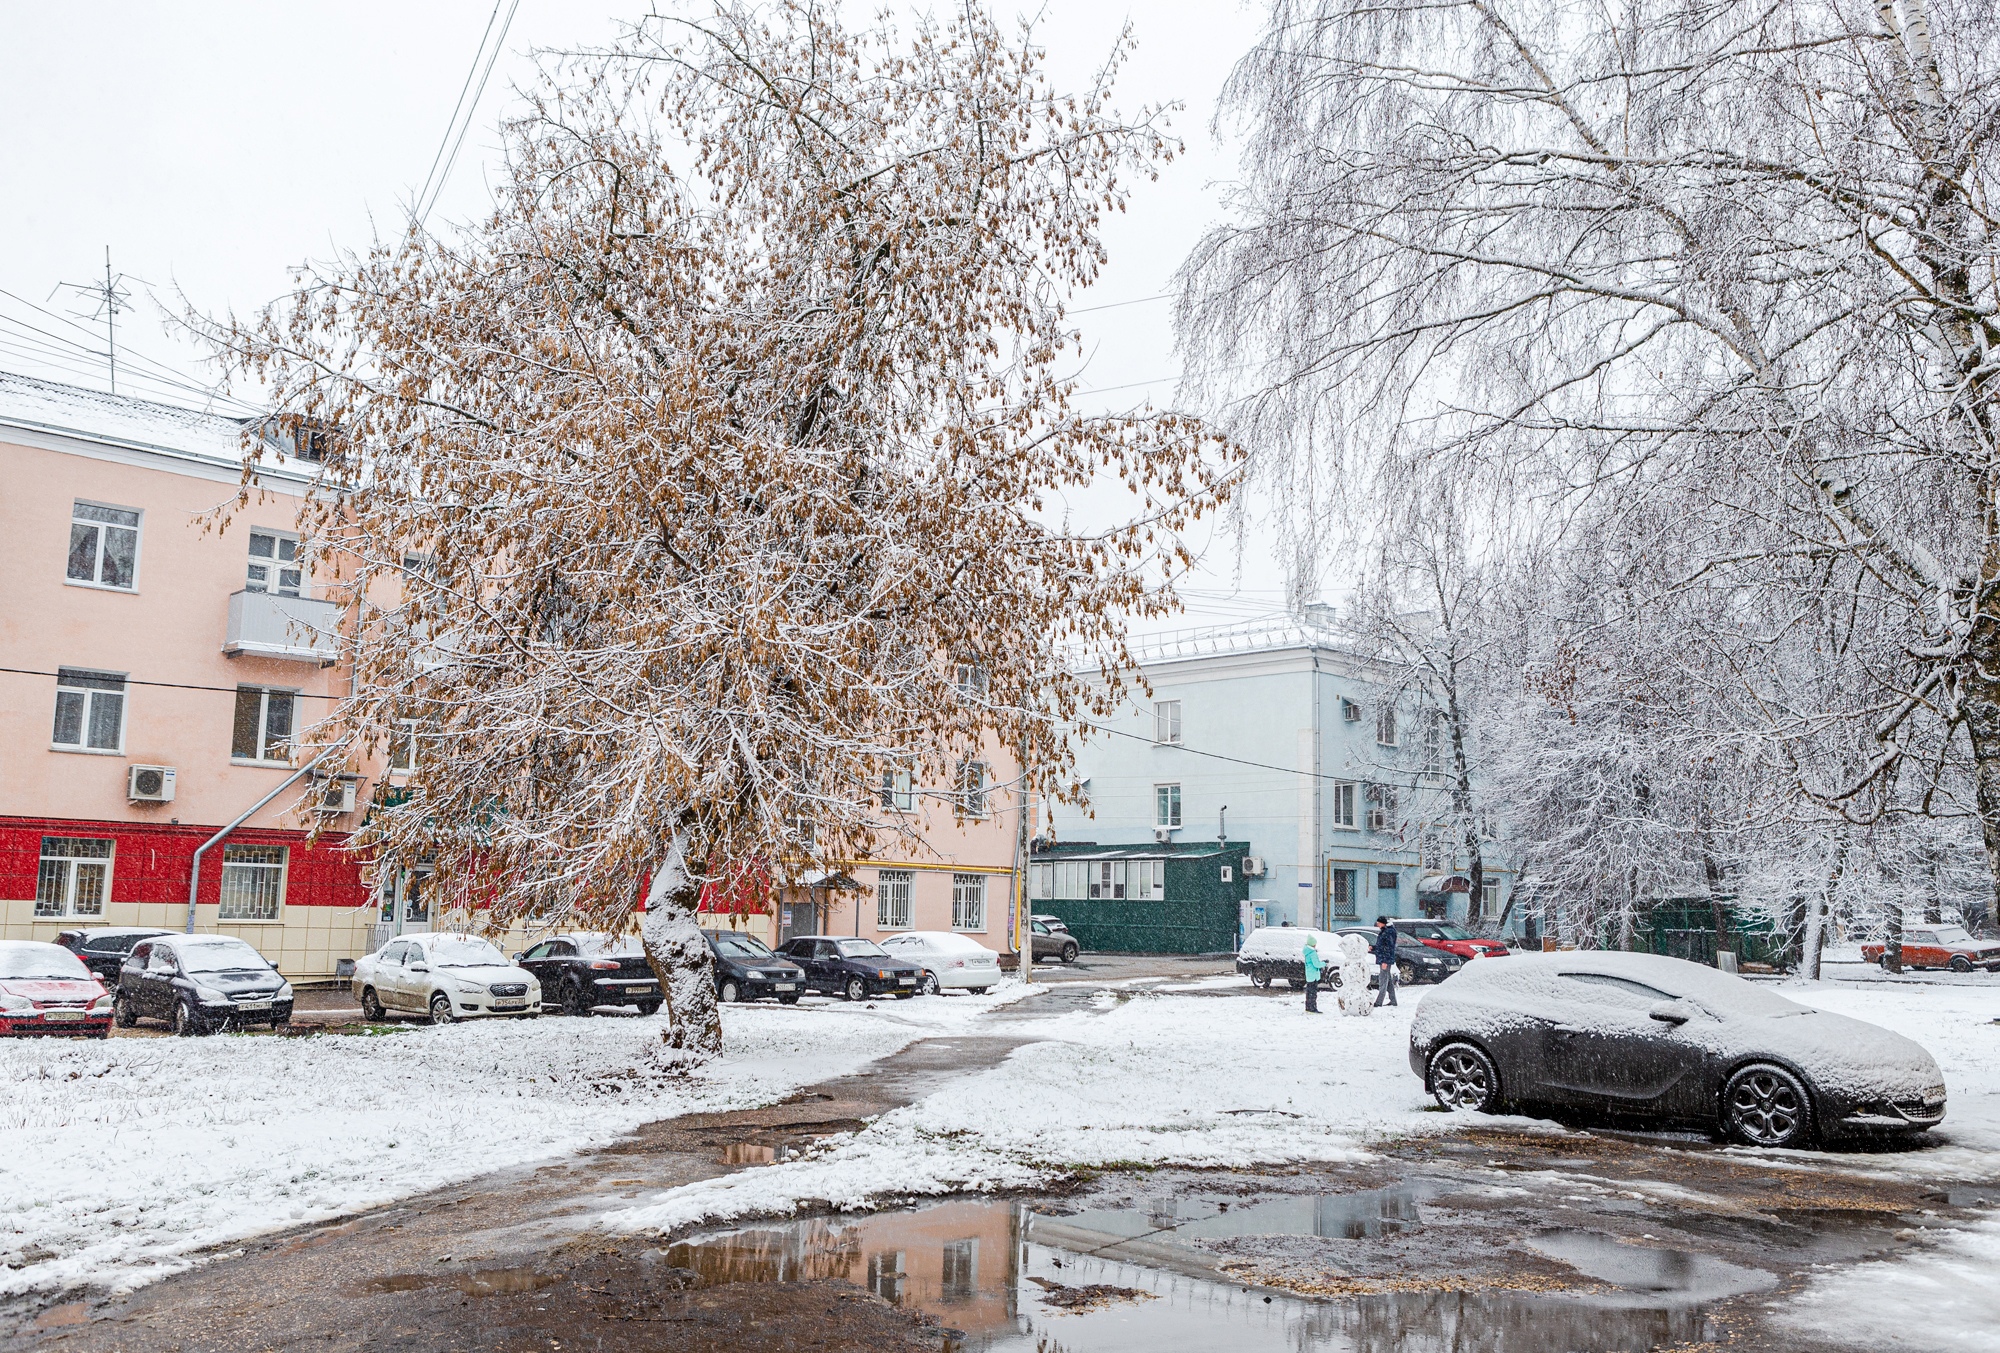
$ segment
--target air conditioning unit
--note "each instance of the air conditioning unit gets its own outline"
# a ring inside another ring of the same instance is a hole
[[[175,800],[176,769],[169,767],[131,764],[128,768],[128,799],[134,802],[165,803]]]
[[[1374,831],[1386,831],[1389,827],[1388,813],[1386,809],[1380,808],[1370,808],[1367,813],[1367,829]]]
[[[353,778],[342,777],[323,780],[318,786],[319,797],[315,805],[315,811],[328,815],[339,815],[351,813],[355,810],[357,797],[356,782]]]
[[[1174,828],[1156,827],[1154,833],[1154,838],[1157,843],[1166,844],[1171,842]]]
[[[1246,878],[1265,877],[1266,869],[1265,861],[1259,857],[1245,857],[1242,862],[1242,872]]]

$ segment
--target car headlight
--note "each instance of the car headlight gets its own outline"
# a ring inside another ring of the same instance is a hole
[[[289,981],[283,981],[274,998],[280,1001],[288,1001],[294,999],[294,991]]]
[[[101,996],[91,1003],[89,1010],[93,1013],[107,1012],[113,1009],[115,1004],[114,997],[108,993]]]
[[[887,970],[877,970],[876,976],[880,980],[889,980],[892,974]]]
[[[453,978],[452,982],[456,990],[462,994],[484,994],[487,990],[486,984],[463,978]]]
[[[33,1002],[27,998],[9,993],[0,993],[0,1009],[12,1011],[30,1011],[35,1008]]]
[[[198,999],[205,1004],[232,1004],[231,999],[227,995],[216,989],[202,985],[196,983],[195,992]]]

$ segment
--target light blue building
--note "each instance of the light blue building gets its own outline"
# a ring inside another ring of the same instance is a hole
[[[1490,931],[1501,918],[1510,880],[1494,860],[1485,861],[1483,897],[1468,896],[1462,845],[1424,826],[1425,811],[1444,801],[1438,778],[1425,772],[1423,749],[1412,745],[1425,720],[1412,701],[1393,703],[1381,694],[1390,673],[1379,663],[1342,645],[1323,608],[1309,607],[1305,616],[1159,635],[1134,645],[1150,694],[1134,690],[1123,712],[1083,734],[1077,759],[1090,802],[1055,810],[1056,842],[1095,842],[1108,847],[1225,841],[1248,842],[1245,929],[1257,924],[1332,925],[1382,914],[1445,917]]]

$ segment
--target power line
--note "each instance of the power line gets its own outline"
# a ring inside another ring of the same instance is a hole
[[[124,677],[124,681],[128,685],[236,694],[243,688],[234,686],[228,687],[183,683],[153,681]],[[0,667],[0,673],[5,673],[60,678],[60,672],[6,667]],[[326,694],[301,691],[293,691],[294,698],[306,698],[335,700],[344,698],[337,694]]]
[[[497,0],[468,73],[443,139],[415,204],[416,223],[421,227],[435,206],[458,156],[519,4],[519,0]],[[506,18],[499,18],[502,3],[507,4]],[[499,35],[494,36],[497,22]],[[474,73],[478,83],[474,89]]]

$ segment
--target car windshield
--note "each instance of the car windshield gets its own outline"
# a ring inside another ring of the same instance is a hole
[[[837,940],[837,948],[842,957],[891,957],[881,946],[870,940],[854,939]]]
[[[1959,945],[1973,943],[1973,938],[1963,927],[1954,925],[1937,926],[1935,932],[1940,943],[1947,945]]]
[[[1438,923],[1427,927],[1431,933],[1426,938],[1436,938],[1454,941],[1462,941],[1473,940],[1479,937],[1465,928],[1454,923]]]
[[[430,964],[440,967],[506,966],[506,960],[499,950],[487,940],[471,937],[449,936],[433,939],[426,947]]]
[[[731,934],[711,937],[715,950],[724,956],[757,960],[777,957],[768,947],[752,936]]]
[[[187,973],[267,970],[270,966],[260,953],[247,943],[237,940],[218,940],[202,943],[178,946],[177,951],[182,970]]]
[[[38,943],[0,944],[0,980],[88,980],[93,976],[87,967],[71,952],[57,945]]]

